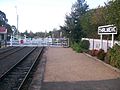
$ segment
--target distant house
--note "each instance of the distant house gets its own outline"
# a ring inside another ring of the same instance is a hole
[[[0,27],[0,47],[4,46],[5,44],[6,46],[7,34],[7,29],[5,27],[1,26]]]
[[[52,31],[52,37],[55,38],[62,38],[62,31],[60,30],[55,30],[57,31]]]
[[[6,14],[4,12],[0,11],[0,41],[6,40],[6,37],[5,39],[7,31],[6,27],[8,19],[7,21],[6,16]]]
[[[7,29],[5,27],[1,26],[0,27],[0,41],[5,40],[6,40]]]

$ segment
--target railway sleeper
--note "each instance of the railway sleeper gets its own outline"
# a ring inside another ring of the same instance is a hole
[[[37,57],[38,59],[39,53],[36,53],[40,50],[36,50],[35,53],[32,53],[30,54],[34,56],[35,55],[37,56],[36,57],[34,57],[34,58],[31,56],[26,57],[31,59],[29,59],[27,60],[29,61],[25,61],[26,60],[28,59],[25,59],[24,61],[26,62],[23,63],[25,64],[21,64],[19,65],[14,69],[13,70],[10,74],[9,72],[9,76],[8,74],[7,78],[5,78],[3,82],[2,81],[3,86],[6,86],[7,87],[2,87],[2,86],[0,85],[1,86],[3,89],[0,90],[3,90],[4,89],[5,90],[20,90],[18,89],[19,85],[22,85],[20,84],[24,81],[23,80],[26,76],[30,70],[31,68],[32,65],[33,67],[34,60],[32,59],[36,59],[36,58]]]

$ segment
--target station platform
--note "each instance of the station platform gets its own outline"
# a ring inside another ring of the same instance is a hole
[[[102,63],[98,62],[98,61],[91,58],[82,53],[77,53],[70,48],[47,48],[46,53],[45,51],[46,61],[46,66],[43,81],[42,85],[40,90],[116,90],[120,90],[120,73],[115,71],[112,69],[106,66]],[[36,89],[33,90],[39,90],[36,86]]]

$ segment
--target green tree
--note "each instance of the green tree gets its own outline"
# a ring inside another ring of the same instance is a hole
[[[32,38],[34,37],[34,34],[31,30],[29,33],[29,37]]]
[[[92,24],[92,17],[91,19],[92,15],[92,10],[89,11],[81,17],[81,26],[85,35],[85,37],[91,37],[93,35],[91,35],[94,31],[92,27],[93,27]],[[91,32],[92,32],[92,33],[91,34]]]
[[[106,9],[107,11],[106,7],[97,7],[99,8],[88,10],[90,11],[86,11],[88,12],[84,14],[81,19],[81,25],[83,29],[85,34],[86,34],[86,37],[97,38],[98,38],[98,32],[97,34],[98,28],[98,26],[104,25],[108,24],[107,18],[107,14]]]
[[[8,23],[6,26],[7,30],[7,34],[10,35],[13,33],[12,28]]]
[[[28,30],[25,30],[24,35],[29,36]]]
[[[86,0],[77,0],[77,2],[75,2],[75,5],[74,3],[71,9],[71,13],[68,15],[66,15],[65,25],[63,29],[66,30],[67,35],[69,32],[69,37],[72,43],[76,42],[77,43],[80,41],[84,34],[82,30],[81,24],[79,23],[81,23],[80,19],[82,16],[83,15],[87,12],[88,6],[85,1]]]
[[[0,11],[0,26],[6,26],[7,22],[8,22],[8,18],[7,20],[6,15],[4,12]]]
[[[117,27],[118,31],[118,35],[116,35],[120,37],[119,32],[120,34],[120,0],[113,0],[111,1],[107,4],[106,5],[108,12],[108,20],[110,24],[113,24]]]
[[[17,30],[16,26],[12,25],[11,27],[13,32],[13,35],[17,35]]]
[[[65,26],[60,26],[60,31],[62,32],[62,36],[68,38],[70,37],[70,30]]]
[[[34,35],[34,37],[39,38],[44,38],[45,34],[44,32],[36,32]]]

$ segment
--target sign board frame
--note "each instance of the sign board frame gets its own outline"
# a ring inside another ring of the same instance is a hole
[[[117,30],[116,26],[112,25],[106,25],[104,26],[99,26],[98,29],[98,35],[100,35],[101,42],[100,43],[100,49],[104,48],[103,47],[103,37],[101,36],[106,35],[107,35],[111,34],[112,36],[112,42],[111,47],[113,47],[114,43],[114,34],[117,34]]]
[[[117,30],[116,26],[112,25],[107,25],[103,26],[99,26],[98,29],[98,35],[104,34],[108,34],[106,35],[111,34],[117,34]]]

